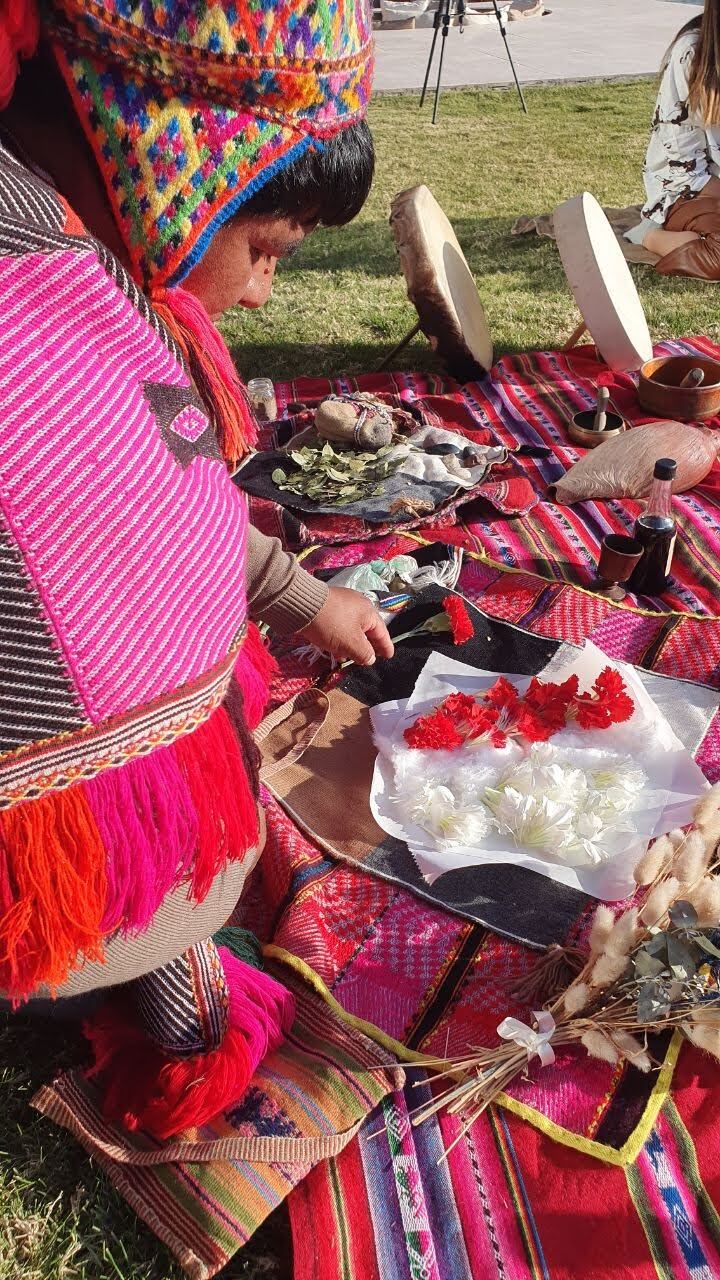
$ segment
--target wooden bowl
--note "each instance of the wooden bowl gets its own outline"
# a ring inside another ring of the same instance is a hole
[[[572,441],[584,448],[595,448],[606,440],[620,435],[625,429],[626,424],[620,415],[613,412],[607,412],[605,430],[601,431],[594,430],[595,409],[577,412],[568,427],[568,433]]]
[[[642,366],[639,379],[638,392],[640,402],[643,407],[660,418],[685,421],[703,420],[716,416],[720,411],[720,362],[705,358],[683,356],[653,359]],[[701,368],[705,375],[705,382],[698,387],[683,388],[679,385],[693,368]]]

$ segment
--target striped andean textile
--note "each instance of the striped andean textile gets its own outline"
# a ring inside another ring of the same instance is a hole
[[[323,990],[366,1029],[369,1023],[382,1030],[385,1053],[461,1054],[469,1044],[491,1041],[502,1016],[527,1016],[526,1007],[512,1000],[511,989],[534,966],[538,953],[418,899],[405,889],[330,860],[302,834],[276,803],[269,801],[267,849],[244,899],[244,918],[269,944],[287,982],[295,970],[306,980],[319,979]],[[498,1239],[498,1269],[438,1272],[481,1279],[525,1280],[525,1276],[574,1280],[585,1237],[562,1229],[564,1268],[522,1271],[514,1253],[546,1220],[554,1229],[558,1202],[576,1215],[585,1212],[591,1180],[614,1189],[607,1218],[600,1219],[595,1254],[614,1265],[617,1239],[631,1239],[634,1262],[647,1268],[653,1249],[668,1248],[668,1221],[659,1219],[661,1184],[671,1214],[675,1193],[665,1167],[665,1150],[655,1153],[671,1081],[674,1103],[684,1116],[693,1139],[711,1151],[715,1133],[714,1068],[694,1058],[685,1071],[686,1050],[673,1083],[675,1053],[671,1045],[660,1079],[582,1058],[534,1076],[505,1099],[483,1141],[486,1154],[505,1125],[512,1136],[503,1170],[520,1161],[533,1190],[532,1227],[517,1223],[509,1245],[487,1206],[484,1182],[469,1175],[461,1184],[464,1218],[427,1178],[413,1185],[419,1215],[438,1203],[443,1213],[430,1217],[425,1252],[446,1249],[440,1237],[453,1239],[486,1214]],[[109,1175],[195,1277],[213,1275],[306,1171],[296,1167],[283,1184],[268,1183],[267,1170],[257,1163],[239,1173],[263,1189],[239,1212],[237,1166],[217,1158],[212,1163],[132,1169],[105,1161]],[[556,635],[566,618],[573,618],[573,639],[585,634],[602,642],[613,656],[672,663],[672,639],[683,619],[645,616],[559,583],[550,590],[537,578],[500,572],[467,556],[459,587],[488,613],[515,618],[540,634]],[[318,1268],[318,1280],[386,1280],[383,1261],[373,1260],[369,1236],[365,1252],[355,1249],[350,1270],[328,1271],[337,1242],[329,1237]],[[720,688],[720,622],[685,620],[705,632],[706,642],[698,645],[698,679]],[[710,1224],[717,1223],[697,1182],[690,1142],[681,1130],[672,1160],[682,1162],[690,1191],[682,1192],[690,1216],[693,1195]],[[285,655],[274,699],[280,701],[318,676],[306,659]],[[68,1077],[62,1084],[62,1123],[103,1125],[96,1107],[73,1091]],[[311,1191],[339,1179],[346,1168],[360,1169],[360,1145],[355,1139],[339,1172],[326,1164],[309,1185]],[[407,1277],[426,1275],[414,1262],[412,1234],[398,1240],[398,1258],[408,1248]],[[563,939],[570,945],[581,940],[589,918],[584,911]],[[295,1230],[298,1276],[308,1278],[297,1237],[306,1234],[302,1223]],[[493,1201],[507,1217],[507,1188],[499,1182]],[[282,1107],[276,1117],[260,1111],[271,1133],[284,1124]],[[720,748],[716,746],[702,767],[717,776]],[[205,1127],[206,1138],[224,1136],[228,1131],[222,1121]],[[291,1214],[307,1212],[306,1200],[290,1198]],[[380,1114],[369,1119],[368,1134],[384,1127]],[[387,1280],[405,1277],[399,1262]],[[464,1157],[473,1169],[477,1159],[470,1148]],[[679,1215],[675,1244],[686,1228]],[[665,1269],[662,1280],[675,1280],[673,1269]],[[342,1185],[337,1203],[347,1212]],[[687,1272],[711,1280],[711,1271]],[[373,1150],[381,1151],[384,1138],[375,1138]],[[301,1089],[293,1105],[305,1106]],[[602,1268],[586,1273],[600,1280]],[[429,1150],[438,1142],[428,1131]]]
[[[289,1198],[295,1280],[659,1280],[715,1280],[720,1273],[720,1110],[712,1080],[713,1067],[694,1050],[680,1063],[675,1098],[667,1100],[635,1163],[624,1168],[595,1162],[576,1150],[558,1148],[549,1137],[501,1109],[493,1109],[442,1159],[461,1131],[457,1119],[441,1114],[420,1127],[413,1128],[409,1113],[430,1095],[421,1079],[386,1100],[356,1140],[337,1158],[319,1165]]]
[[[298,1280],[394,1280],[457,1277],[479,1280],[571,1280],[619,1275],[623,1255],[642,1280],[658,1273],[665,1280],[714,1280],[720,1230],[717,1212],[717,1110],[713,1066],[684,1050],[676,1067],[674,1046],[658,1046],[664,1070],[650,1080],[626,1067],[613,1068],[584,1057],[531,1076],[473,1131],[450,1164],[429,1169],[428,1154],[438,1150],[437,1130],[407,1132],[407,1099],[399,1093],[369,1120],[366,1135],[349,1143],[346,1158],[321,1165],[303,1193],[290,1196]],[[512,996],[512,987],[536,963],[536,952],[415,897],[404,888],[329,860],[272,801],[268,807],[268,844],[243,903],[244,922],[260,934],[286,981],[295,974],[316,987],[334,1017],[340,1008],[354,1020],[353,1035],[372,1030],[387,1055],[461,1053],[468,1045],[491,1041],[501,1017],[528,1013]],[[540,636],[597,642],[613,657],[720,688],[720,620],[704,611],[640,610],[613,604],[563,580],[558,568],[546,578],[527,566],[514,573],[478,554],[476,539],[498,534],[478,526],[446,534],[468,547],[459,588],[482,609]],[[218,1271],[264,1217],[308,1171],[295,1167],[278,1185],[260,1162],[244,1167],[218,1158],[210,1163],[132,1167],[104,1161],[111,1177],[193,1276],[205,1278]],[[372,557],[389,557],[418,545],[414,537],[392,535],[368,544],[316,548],[304,561],[312,568],[329,570]],[[330,674],[284,642],[275,649],[282,668],[273,692],[277,704]],[[72,1094],[67,1076],[62,1084],[63,1124],[100,1124],[96,1107]],[[437,396],[444,387],[424,375],[365,380]],[[720,777],[716,723],[701,763],[709,777]],[[328,385],[309,382],[278,388],[286,398],[325,394]],[[328,1227],[315,1255],[308,1254],[308,1220]],[[526,377],[532,364],[568,369],[563,356],[527,357]],[[588,916],[583,912],[566,934],[568,944],[582,939]],[[464,412],[461,393],[451,389],[447,415]],[[205,1127],[205,1139],[227,1135],[222,1120]],[[353,1216],[353,1195],[362,1232],[342,1232]],[[290,1106],[305,1108],[309,1075]],[[238,1186],[255,1188],[247,1203],[239,1204]],[[283,1105],[270,1120],[271,1133],[283,1124]],[[416,1176],[415,1142],[422,1148],[421,1177]],[[441,1180],[446,1169],[454,1181],[452,1198]],[[388,1197],[387,1217],[376,1204],[379,1193]],[[506,361],[495,377],[524,365]],[[389,1120],[389,1134],[369,1140]],[[489,1171],[484,1181],[478,1150]]]
[[[525,444],[548,446],[553,454],[546,459],[516,459],[517,465],[541,495],[581,455],[567,437],[567,425],[575,412],[594,406],[598,374],[607,374],[606,366],[599,364],[593,346],[582,346],[569,353],[533,353],[502,358],[485,380],[463,386],[429,374],[380,374],[334,380],[302,378],[276,387],[280,415],[288,404],[317,402],[332,390],[339,392],[360,389],[411,400],[447,429],[491,431],[491,442],[513,447]],[[458,511],[454,531],[427,524],[428,537],[457,541],[480,552],[501,567],[523,569],[553,579],[590,587],[602,539],[607,533],[630,533],[641,505],[630,501],[588,502],[565,508],[542,500],[520,519],[498,518],[490,505],[472,504],[467,515]],[[704,482],[677,501],[681,528],[673,563],[674,586],[659,600],[645,601],[654,611],[717,614],[716,572],[720,559],[720,468],[717,464]],[[631,425],[639,425],[650,420],[638,404],[634,374],[615,374],[610,390],[612,403]],[[265,531],[285,536],[288,516],[271,503],[258,501],[251,504],[252,521]],[[705,338],[659,344],[655,354],[701,354],[719,358],[720,349]],[[266,448],[277,443],[271,428],[262,441]],[[360,557],[372,558],[366,544]],[[304,537],[305,547],[313,542],[312,536]]]
[[[240,1101],[212,1123],[163,1144],[138,1131],[131,1134],[104,1118],[96,1089],[78,1072],[67,1072],[36,1094],[32,1104],[50,1119],[68,1129],[102,1167],[125,1198],[173,1253],[192,1280],[203,1280],[217,1273],[321,1157],[339,1153],[387,1092],[402,1086],[403,1074],[385,1050],[341,1022],[331,1009],[288,969],[276,973],[295,996],[297,1016],[292,1029],[279,1049],[267,1055]]]

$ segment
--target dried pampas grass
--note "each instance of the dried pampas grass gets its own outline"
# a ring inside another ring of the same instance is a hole
[[[589,937],[589,946],[591,955],[601,954],[604,950],[608,939],[612,931],[615,921],[614,913],[611,908],[601,903],[596,909]]]
[[[661,922],[667,914],[669,908],[677,899],[680,888],[680,882],[676,877],[672,876],[652,888],[640,912],[640,919],[646,926],[651,927]]]
[[[653,883],[668,866],[672,860],[675,852],[675,847],[667,834],[659,838],[648,848],[637,864],[634,871],[634,878],[637,886],[647,886]]]

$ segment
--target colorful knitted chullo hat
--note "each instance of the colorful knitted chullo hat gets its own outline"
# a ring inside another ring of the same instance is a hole
[[[43,15],[80,119],[104,176],[110,202],[138,281],[146,287],[178,284],[202,256],[215,232],[275,173],[303,151],[365,116],[372,78],[371,12],[367,0],[49,0]]]

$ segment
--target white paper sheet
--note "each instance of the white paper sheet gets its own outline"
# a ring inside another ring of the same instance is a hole
[[[611,859],[593,867],[568,866],[536,849],[511,844],[508,837],[492,831],[474,848],[446,844],[441,848],[424,829],[409,821],[393,797],[394,783],[393,747],[403,745],[403,731],[421,715],[429,712],[451,692],[481,694],[495,683],[499,674],[480,671],[435,652],[429,658],[408,701],[387,703],[372,709],[371,718],[379,751],[369,800],[375,820],[387,833],[406,842],[428,884],[451,870],[481,864],[517,864],[608,902],[626,897],[634,888],[632,870],[651,838],[689,822],[698,797],[709,787],[706,779],[631,666],[611,661],[601,650],[589,643],[581,650],[563,645],[539,677],[559,682],[577,673],[582,688],[589,688],[601,670],[610,665],[620,671],[637,708],[629,722],[603,730],[566,729],[552,738],[553,745],[577,752],[579,765],[584,755],[597,748],[633,758],[649,779],[642,795],[642,808],[631,816],[638,835],[628,833]],[[505,673],[521,692],[528,686],[529,678]]]

